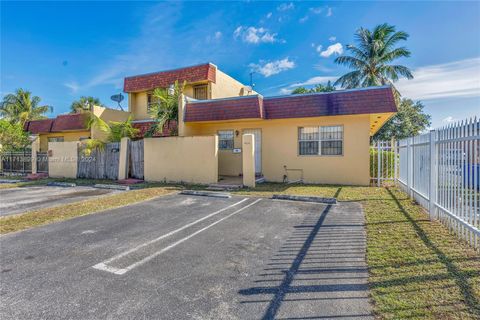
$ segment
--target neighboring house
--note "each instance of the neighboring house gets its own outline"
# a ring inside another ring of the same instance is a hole
[[[218,175],[237,176],[242,174],[241,138],[243,133],[253,133],[255,137],[255,145],[256,173],[268,181],[283,182],[301,181],[309,183],[368,185],[370,180],[369,171],[370,162],[369,149],[370,139],[397,110],[392,88],[385,86],[311,94],[265,97],[258,95],[230,98],[206,100],[194,100],[186,98],[180,105],[179,116],[179,136],[219,135]]]
[[[95,139],[105,140],[106,134],[97,129],[93,128],[89,129],[87,126],[87,121],[85,114],[80,113],[72,114],[59,115],[55,118],[29,121],[25,123],[24,130],[39,138],[39,151],[44,152],[48,151],[48,142],[58,142],[79,141],[92,138]],[[92,112],[99,117],[108,123],[110,121],[124,121],[129,118],[130,113],[112,109],[94,106]]]

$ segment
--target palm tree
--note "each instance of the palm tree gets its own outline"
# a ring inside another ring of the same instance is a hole
[[[312,93],[331,92],[336,90],[336,89],[331,83],[329,80],[326,85],[318,84],[314,87],[310,89],[308,89],[302,86],[300,87],[295,88],[291,93],[292,94],[301,94]]]
[[[176,81],[171,89],[157,88],[152,92],[152,102],[149,107],[149,113],[154,120],[154,123],[145,134],[146,137],[153,136],[157,132],[163,132],[164,125],[168,126],[171,121],[178,121],[178,108],[179,98],[184,88],[185,84],[181,85]]]
[[[48,105],[40,105],[41,98],[37,96],[32,96],[31,92],[20,88],[12,94],[8,94],[5,96],[0,104],[0,116],[6,119],[12,123],[19,123],[23,126],[26,121],[46,118],[43,114],[54,111],[52,107]]]
[[[351,52],[353,56],[341,56],[335,59],[336,63],[346,66],[354,70],[340,77],[333,85],[339,85],[344,88],[351,88],[386,85],[388,84],[393,85],[401,76],[411,80],[414,77],[407,67],[391,63],[398,58],[410,56],[410,51],[404,47],[396,47],[397,42],[406,40],[410,36],[405,32],[396,30],[395,26],[392,26],[385,23],[377,26],[372,31],[362,28],[358,29],[355,34],[357,45],[348,45],[347,50]]]
[[[71,107],[71,113],[77,113],[80,111],[89,111],[93,109],[93,106],[99,106],[104,107],[104,106],[100,101],[99,99],[91,96],[83,96],[78,100],[72,102]]]

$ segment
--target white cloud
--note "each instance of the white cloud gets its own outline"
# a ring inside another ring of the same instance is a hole
[[[75,82],[70,82],[68,83],[64,83],[64,86],[70,89],[72,93],[77,93],[80,88],[80,86]]]
[[[284,3],[280,4],[277,8],[278,11],[285,11],[289,10],[294,9],[295,6],[294,5],[291,1],[290,3]]]
[[[277,38],[277,33],[271,33],[268,29],[261,27],[257,28],[252,26],[250,27],[240,26],[235,29],[234,34],[235,39],[241,38],[244,42],[256,44],[261,43],[267,43],[282,42],[284,41]]]
[[[331,7],[328,7],[327,10],[326,16],[329,17],[333,15],[333,11]]]
[[[322,52],[322,47],[323,49],[322,45],[318,45],[315,49],[319,54]]]
[[[447,63],[420,67],[412,71],[415,78],[411,80],[403,79],[394,84],[403,96],[413,99],[428,100],[444,98],[475,97],[480,97],[480,57],[462,60]]]
[[[278,91],[282,94],[286,94],[284,95],[290,94],[293,90],[294,89],[283,88]]]
[[[262,61],[258,64],[251,63],[249,66],[252,70],[261,74],[266,77],[270,77],[271,76],[287,70],[295,68],[295,62],[288,59],[288,57],[283,59],[269,62]]]
[[[217,31],[212,35],[208,35],[206,38],[207,42],[218,42],[222,37],[222,33],[221,31]]]
[[[319,7],[316,8],[312,7],[313,8],[309,8],[309,11],[313,13],[314,14],[319,14],[323,12],[323,8]]]
[[[334,81],[339,77],[337,76],[315,76],[317,77],[313,77],[303,82],[301,82],[295,83],[289,86],[289,88],[294,88],[302,86],[308,86],[312,85],[321,84],[325,83],[329,81]]]
[[[320,84],[324,84],[328,82],[329,81],[334,82],[337,78],[338,80],[338,76],[317,76],[308,79],[302,82],[297,82],[280,89],[279,92],[281,94],[289,94],[294,89],[298,87],[306,87],[315,85]]]
[[[269,19],[272,17],[272,12],[268,12],[270,13],[267,13],[266,18]]]
[[[321,51],[320,54],[321,57],[327,58],[334,54],[335,54],[339,55],[343,53],[343,47],[341,43],[335,43],[335,44],[328,46],[328,47],[325,51]],[[317,51],[318,53],[319,49],[317,46]],[[321,46],[319,46],[320,48],[321,50]]]
[[[302,23],[306,22],[309,18],[309,16],[307,15],[299,19],[299,22]]]
[[[443,122],[450,123],[456,121],[456,119],[451,116],[449,116],[445,118],[441,121]]]
[[[336,41],[336,37],[335,36],[331,36],[331,38],[330,36],[328,40],[332,42]]]

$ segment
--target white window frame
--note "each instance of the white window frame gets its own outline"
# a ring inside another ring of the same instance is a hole
[[[234,148],[235,131],[234,130],[227,129],[225,130],[219,130],[218,129],[217,134],[219,138],[219,150],[233,150]],[[231,140],[232,142],[232,148],[222,148],[220,147],[221,145],[220,141],[229,141]],[[221,136],[222,133],[230,133],[232,134],[232,138],[230,139],[222,139]]]
[[[317,156],[328,157],[338,157],[344,155],[344,125],[328,125],[326,126],[312,126],[298,127],[297,134],[298,135],[297,140],[297,152],[298,156],[305,157]],[[325,154],[327,155],[322,154],[322,142],[333,142],[335,141],[341,141],[342,146],[341,149],[341,153],[333,155],[331,154]],[[333,139],[322,139],[322,128],[329,128],[332,127],[341,127],[342,138],[340,139],[337,138]],[[300,154],[300,142],[318,142],[318,154]],[[307,139],[301,140],[301,130],[306,128],[316,128],[318,131],[318,139]]]

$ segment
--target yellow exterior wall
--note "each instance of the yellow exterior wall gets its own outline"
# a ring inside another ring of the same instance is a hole
[[[65,142],[79,141],[81,137],[82,138],[90,138],[91,136],[90,131],[72,131],[70,132],[62,132],[45,134],[41,134],[39,135],[40,143],[40,152],[44,152],[48,151],[48,138],[55,137],[63,137]]]
[[[208,82],[208,98],[213,99],[238,96],[246,95],[248,94],[244,90],[245,85],[217,69],[216,72],[216,83]],[[132,114],[134,120],[143,120],[151,118],[147,111],[147,91],[142,92],[128,93],[128,103],[129,107],[128,109]],[[202,84],[203,83],[189,83],[185,85],[183,92],[185,96],[193,97],[194,93],[194,86]],[[256,94],[254,91],[250,94]]]
[[[223,72],[217,69],[216,76],[216,82],[211,84],[211,99],[214,99],[230,97],[247,95],[248,93],[244,91],[245,85],[234,79]]]
[[[274,120],[257,120],[238,122],[229,122],[186,124],[183,132],[189,135],[209,135],[216,134],[218,130],[238,130],[239,134],[234,137],[234,148],[242,148],[242,133],[244,129],[262,129],[262,173],[267,181],[282,182],[286,173],[290,181],[300,178],[300,171],[286,171],[285,166],[289,169],[298,169],[303,170],[304,182],[309,183],[341,184],[350,185],[369,185],[369,115],[352,115],[350,116],[337,116]],[[304,126],[325,126],[328,125],[344,125],[344,147],[342,156],[298,156],[298,128]],[[233,154],[231,150],[219,150],[219,175],[237,175],[242,173],[242,154]]]
[[[50,151],[48,163],[49,167],[49,176],[56,178],[76,178],[78,166],[77,162],[78,158],[78,142],[51,142],[47,145]]]
[[[93,111],[94,114],[103,120],[108,124],[111,121],[118,122],[122,122],[127,120],[131,113],[118,110],[94,106]],[[96,128],[91,128],[91,138],[94,139],[104,140],[107,138],[107,134]]]
[[[205,184],[214,183],[218,182],[218,140],[217,136],[198,136],[194,137],[144,138],[144,179],[148,181],[154,181],[181,182]]]

